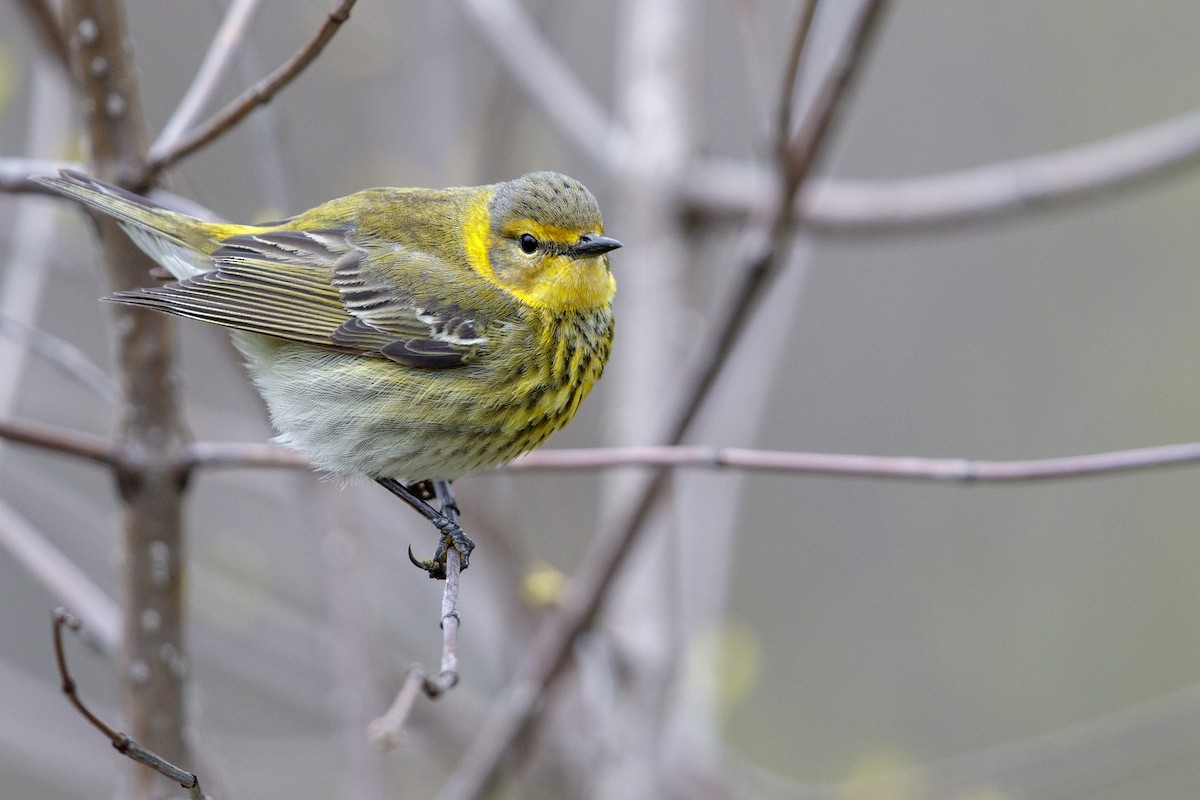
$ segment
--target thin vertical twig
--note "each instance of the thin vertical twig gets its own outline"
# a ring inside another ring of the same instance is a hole
[[[458,602],[461,568],[460,554],[456,548],[448,547],[446,553],[446,572],[439,625],[442,631],[442,650],[439,673],[431,677],[423,666],[416,664],[409,668],[393,702],[384,714],[370,723],[368,733],[371,740],[384,749],[390,749],[398,745],[403,739],[405,727],[418,698],[422,693],[431,699],[436,699],[459,683],[457,649],[460,618]],[[434,481],[434,488],[442,515],[452,522],[458,521],[458,510],[447,481]]]

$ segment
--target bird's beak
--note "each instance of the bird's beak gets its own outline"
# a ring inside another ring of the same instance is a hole
[[[600,255],[623,246],[621,242],[615,239],[601,235],[589,234],[583,234],[576,243],[570,247],[570,255],[574,257],[587,257]]]

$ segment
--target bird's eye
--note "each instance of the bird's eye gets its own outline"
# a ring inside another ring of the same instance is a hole
[[[526,254],[532,254],[538,249],[538,240],[532,234],[524,233],[518,239],[518,243],[522,251]]]

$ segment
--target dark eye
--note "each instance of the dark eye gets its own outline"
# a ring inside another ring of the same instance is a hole
[[[532,254],[538,249],[538,240],[532,235],[528,233],[524,233],[518,238],[518,242],[521,249],[525,254]]]

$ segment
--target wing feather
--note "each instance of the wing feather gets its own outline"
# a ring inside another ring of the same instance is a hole
[[[388,251],[354,246],[345,230],[318,229],[305,231],[271,230],[229,237],[212,253],[213,269],[165,286],[115,293],[110,299],[245,331],[393,361],[412,367],[443,369],[473,363],[486,352],[490,330],[496,325],[487,314],[439,298],[448,285],[457,284],[452,270],[436,256],[396,244]]]

